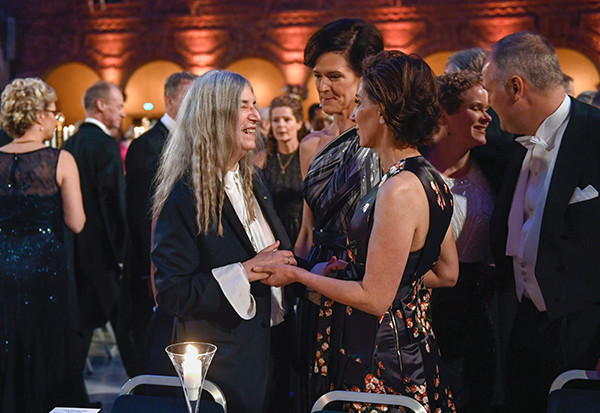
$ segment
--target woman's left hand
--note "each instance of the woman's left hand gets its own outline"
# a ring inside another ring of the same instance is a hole
[[[261,280],[262,283],[277,287],[285,286],[296,281],[297,279],[298,271],[302,271],[302,269],[292,265],[280,264],[268,264],[253,268],[253,271],[263,273],[269,273],[268,277]]]

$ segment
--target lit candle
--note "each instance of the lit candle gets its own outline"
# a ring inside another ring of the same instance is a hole
[[[183,381],[190,401],[194,401],[198,400],[199,393],[199,389],[202,384],[203,375],[202,374],[202,361],[198,359],[198,350],[191,344],[187,346],[182,365],[183,373]]]

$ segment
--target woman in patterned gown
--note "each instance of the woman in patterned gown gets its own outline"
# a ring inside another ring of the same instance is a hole
[[[267,139],[267,158],[263,170],[266,182],[272,195],[275,209],[285,228],[292,243],[296,240],[300,229],[303,202],[302,193],[302,178],[298,150],[301,140],[307,133],[303,120],[303,110],[301,102],[295,97],[288,95],[281,95],[272,100],[270,107],[270,129]]]
[[[355,105],[354,99],[362,74],[361,64],[364,58],[383,50],[383,36],[375,26],[358,19],[340,19],[322,27],[308,40],[304,53],[304,64],[313,69],[316,86],[323,111],[333,116],[334,122],[328,127],[305,137],[300,146],[301,169],[304,179],[303,195],[305,200],[301,228],[294,250],[297,256],[308,259],[310,266],[327,260],[332,256],[344,257],[346,235],[349,223],[358,202],[380,180],[381,170],[376,153],[369,148],[361,148],[354,124],[350,117]],[[320,341],[328,339],[330,331],[335,337],[342,328],[344,308],[338,305],[326,312],[324,305],[330,301],[309,292],[310,301],[300,299],[297,312],[298,318],[297,323],[300,346],[299,351],[299,385],[297,389],[298,411],[303,413],[309,410],[316,398],[330,389],[332,382],[330,377],[336,368],[325,363],[316,367],[315,353]],[[329,360],[327,351],[322,360]]]
[[[256,268],[255,271],[278,272],[265,281],[272,285],[283,285],[293,282],[299,282],[347,306],[347,317],[352,317],[356,308],[377,317],[378,323],[350,323],[353,328],[344,330],[340,352],[344,360],[341,389],[360,391],[409,395],[424,405],[429,412],[455,412],[452,396],[439,372],[440,353],[429,321],[430,295],[424,283],[431,287],[449,287],[457,283],[458,261],[450,224],[452,213],[452,197],[440,174],[419,153],[416,147],[429,141],[437,126],[439,111],[437,82],[430,68],[418,57],[388,50],[366,60],[361,85],[356,95],[357,105],[352,117],[356,122],[361,145],[376,149],[386,173],[380,184],[362,199],[353,216],[348,235],[348,253],[350,264],[331,260],[324,273],[335,270],[341,273],[336,277],[324,277],[290,265],[284,272],[279,265]],[[345,407],[351,412],[380,411],[377,406],[354,404]]]
[[[82,230],[85,220],[77,166],[72,155],[67,152],[45,146],[43,142],[51,138],[57,125],[56,94],[50,87],[39,79],[15,79],[2,93],[3,127],[16,139],[0,148],[0,340],[2,347],[0,354],[0,411],[7,413],[17,412],[46,413],[58,405],[80,405],[87,402],[81,375],[70,364],[69,346],[71,329],[68,302],[67,256],[63,239],[64,223],[76,234]]]

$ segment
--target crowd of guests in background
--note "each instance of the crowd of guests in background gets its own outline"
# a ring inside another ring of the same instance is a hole
[[[2,91],[2,130],[0,149],[0,401],[1,412],[46,412],[56,405],[90,406],[82,375],[94,330],[111,321],[127,375],[175,374],[163,348],[175,341],[206,341],[219,347],[207,377],[223,389],[230,412],[307,412],[318,397],[332,389],[409,395],[433,412],[544,412],[549,385],[560,372],[573,368],[593,369],[600,358],[600,283],[594,264],[600,229],[600,109],[600,93],[584,92],[574,99],[573,79],[562,73],[555,50],[544,37],[526,32],[510,34],[487,49],[462,50],[449,57],[445,74],[437,77],[419,56],[384,50],[384,36],[375,26],[359,19],[340,19],[323,26],[308,40],[303,59],[313,72],[320,103],[309,108],[307,121],[298,95],[281,95],[259,111],[251,83],[238,74],[216,69],[198,77],[186,71],[170,75],[164,83],[165,113],[148,132],[120,147],[114,136],[125,116],[123,91],[103,80],[91,86],[82,98],[87,118],[59,150],[45,146],[60,119],[54,90],[38,78],[15,79]],[[391,411],[375,405],[351,403],[340,407],[349,412]]]

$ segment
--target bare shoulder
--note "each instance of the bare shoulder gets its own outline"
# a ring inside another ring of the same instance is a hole
[[[68,167],[76,165],[76,163],[75,159],[72,154],[68,151],[63,149],[61,149],[59,154],[59,158],[58,163],[59,161],[59,166],[60,168],[61,164],[66,167]]]
[[[300,150],[301,158],[303,155],[305,159],[309,155],[311,160],[319,146],[319,144],[321,139],[322,131],[316,131],[309,134],[303,138],[300,144]]]
[[[424,208],[427,203],[426,193],[420,180],[416,175],[408,171],[404,171],[386,180],[384,184],[379,189],[377,195],[377,206],[381,205],[385,209],[389,208],[399,210],[403,209],[416,211]]]
[[[311,162],[320,149],[322,149],[328,140],[329,136],[328,132],[324,130],[313,132],[303,138],[300,144],[299,152],[302,176],[305,177],[308,171]]]

